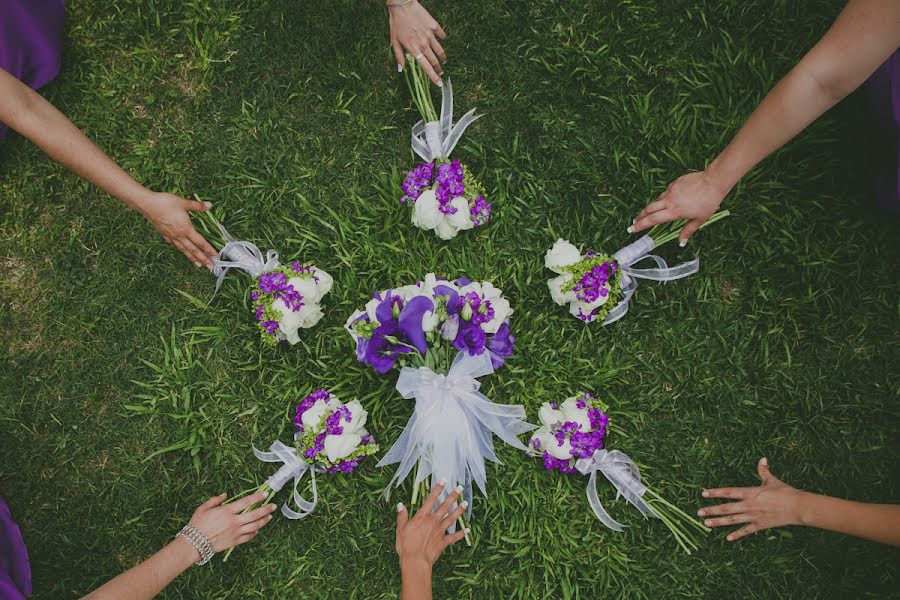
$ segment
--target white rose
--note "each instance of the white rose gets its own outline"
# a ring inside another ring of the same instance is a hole
[[[290,285],[302,296],[305,304],[318,302],[322,295],[322,291],[317,285],[312,277],[292,277],[286,282]]]
[[[376,309],[382,302],[374,298],[369,300],[365,306],[365,310],[367,315],[370,322],[374,324],[378,324],[378,321],[376,317]]]
[[[494,313],[494,318],[490,321],[482,325],[483,330],[488,334],[495,334],[504,323],[510,317],[513,312],[509,302],[504,298],[495,298],[490,300]]]
[[[307,431],[315,429],[317,427],[324,416],[331,411],[331,398],[323,400],[318,400],[309,408],[304,412],[301,418],[303,427]]]
[[[576,294],[571,290],[564,292],[562,290],[571,283],[572,277],[570,274],[562,274],[555,278],[548,281],[548,286],[550,290],[552,299],[557,305],[563,305],[569,302],[576,301]]]
[[[428,333],[435,330],[440,323],[440,318],[435,314],[434,310],[423,314],[422,324],[422,328],[423,332]]]
[[[473,292],[481,298],[484,297],[483,288],[481,282],[473,281],[459,289],[459,294],[464,295]]]
[[[367,420],[367,412],[358,400],[354,400],[344,405],[351,411],[351,422],[342,421],[341,425],[344,430],[344,434],[352,433],[362,435],[364,435],[363,430]]]
[[[544,451],[548,450],[551,444],[557,444],[556,439],[550,431],[548,427],[542,427],[533,434],[531,441],[537,439],[540,447],[535,451],[542,454]],[[533,443],[529,443],[529,448],[534,449]]]
[[[545,451],[555,458],[565,460],[571,458],[572,445],[567,438],[560,444],[555,435],[546,428],[544,428],[533,437],[537,437],[541,445],[541,451]]]
[[[354,340],[359,339],[353,328],[353,325],[362,317],[366,315],[366,311],[358,310],[353,312],[346,322],[344,327],[347,332],[352,336]]]
[[[440,220],[435,229],[436,234],[440,239],[449,240],[453,238],[457,235],[459,230],[451,222],[446,216]]]
[[[316,325],[324,315],[320,305],[315,303],[306,304],[294,313],[299,319],[299,327],[304,328],[310,328]]]
[[[459,196],[450,201],[450,206],[457,209],[454,214],[447,215],[450,224],[459,230],[466,230],[471,229],[475,226],[471,216],[468,201],[463,196]]]
[[[393,289],[393,294],[399,296],[406,302],[407,302],[414,297],[421,294],[422,289],[415,285],[408,285],[400,287]]]
[[[576,300],[573,300],[570,306],[570,313],[577,317],[580,310],[584,315],[588,315],[594,310],[608,301],[610,295],[608,292],[606,296],[600,295],[598,297],[594,302],[589,303]]]
[[[361,441],[361,436],[356,434],[346,434],[339,435],[327,435],[324,442],[324,449],[327,457],[332,463],[337,462],[351,455],[357,448]]]
[[[561,406],[565,421],[579,423],[581,432],[588,432],[592,429],[588,412],[587,407],[581,409],[577,405],[577,399],[573,397],[566,400]]]
[[[429,189],[422,193],[418,198],[415,203],[412,219],[413,224],[423,229],[430,230],[436,228],[443,218],[443,214],[439,210],[439,204],[433,189]]]
[[[314,274],[317,280],[317,285],[321,294],[320,298],[331,291],[333,284],[333,277],[328,273],[322,269],[314,268]]]
[[[283,300],[279,298],[272,302],[272,308],[279,313],[278,322],[280,331],[284,334],[286,340],[292,345],[296,344],[299,340],[298,330],[301,326],[303,318],[298,313],[287,306]]]
[[[545,266],[553,271],[561,274],[563,272],[562,268],[575,264],[582,260],[582,256],[579,250],[573,245],[566,240],[558,239],[552,248],[548,250],[545,256]]]
[[[544,426],[549,427],[554,425],[563,421],[563,412],[557,409],[553,409],[549,403],[544,403],[539,410],[539,419]]]

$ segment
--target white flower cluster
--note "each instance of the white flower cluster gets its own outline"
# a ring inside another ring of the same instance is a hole
[[[333,288],[333,277],[324,270],[313,267],[311,272],[313,276],[306,276],[300,275],[288,278],[287,283],[302,296],[303,306],[294,311],[283,299],[277,298],[271,302],[271,308],[279,314],[277,319],[279,331],[292,346],[299,341],[299,329],[305,329],[314,327],[324,315],[321,305],[322,298]]]
[[[355,400],[344,404],[334,394],[327,394],[325,397],[317,400],[299,416],[303,429],[303,433],[297,433],[298,437],[312,439],[325,432],[322,450],[330,463],[337,463],[346,458],[360,454],[359,448],[364,437],[369,435],[365,427],[368,414],[359,401]],[[341,429],[341,433],[335,433],[333,428],[328,425],[328,418],[336,412],[340,413],[334,424]]]
[[[428,189],[420,194],[415,202],[412,218],[412,223],[423,230],[434,230],[438,237],[445,240],[453,239],[460,231],[474,228],[475,224],[470,213],[469,201],[463,196],[454,197],[450,202],[448,206],[455,208],[456,212],[452,214],[445,214],[439,210],[440,205],[434,189]]]
[[[572,289],[572,284],[575,277],[567,268],[579,263],[588,257],[581,254],[578,248],[566,240],[558,239],[554,245],[545,255],[545,266],[559,275],[547,282],[553,301],[560,306],[567,304],[572,315],[588,322],[594,320],[592,313],[615,295],[609,281],[600,284],[596,298],[590,302],[581,301]]]

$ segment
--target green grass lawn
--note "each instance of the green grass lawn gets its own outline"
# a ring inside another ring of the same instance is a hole
[[[21,523],[33,565],[36,599],[81,596],[166,544],[207,496],[246,488],[271,474],[249,449],[290,437],[289,414],[301,396],[320,386],[368,405],[372,430],[388,448],[413,408],[393,390],[396,374],[380,377],[356,362],[343,320],[375,290],[410,282],[428,272],[492,280],[513,301],[517,353],[502,372],[485,379],[483,389],[496,402],[525,403],[533,420],[540,404],[586,388],[610,403],[617,426],[607,443],[634,456],[657,489],[686,509],[697,510],[703,486],[756,484],[755,460],[768,456],[774,473],[797,487],[867,501],[900,502],[898,438],[900,243],[897,220],[870,210],[869,165],[878,153],[865,133],[864,98],[851,97],[745,179],[725,204],[734,215],[697,235],[688,247],[703,257],[699,275],[664,286],[642,283],[627,317],[612,327],[584,326],[550,301],[542,255],[558,236],[611,252],[630,239],[624,230],[636,212],[676,177],[711,160],[774,82],[822,35],[842,4],[839,0],[642,0],[427,2],[445,29],[458,113],[476,105],[486,116],[468,130],[457,151],[491,191],[496,215],[490,225],[445,243],[409,224],[410,213],[385,192],[413,162],[408,129],[417,118],[390,54],[383,6],[373,1],[283,2],[275,0],[70,0],[62,74],[44,93],[139,180],[154,189],[212,200],[233,234],[324,267],[336,277],[323,322],[294,347],[261,345],[246,301],[246,279],[235,273],[206,309],[185,298],[211,299],[214,279],[164,243],[145,221],[51,162],[15,134],[0,146],[0,334],[4,350],[0,379],[0,491]],[[604,485],[600,496],[614,516],[631,526],[624,534],[607,530],[589,513],[583,477],[551,474],[506,446],[500,453],[505,465],[489,467],[489,497],[476,496],[473,547],[454,546],[434,571],[438,598],[882,598],[898,587],[898,550],[830,533],[795,528],[767,531],[731,545],[717,529],[694,556],[684,555],[659,522],[644,522]],[[312,517],[297,523],[279,518],[227,562],[190,570],[165,591],[164,598],[398,598],[400,580],[393,549],[394,510],[377,496],[394,472],[371,461],[351,477],[320,478],[321,503]],[[691,255],[675,247],[662,253],[673,262]]]

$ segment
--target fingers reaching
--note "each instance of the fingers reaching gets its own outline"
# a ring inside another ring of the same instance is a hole
[[[398,503],[397,508],[397,529],[398,533],[409,521],[409,516],[407,511],[403,503]]]
[[[439,73],[441,67],[430,47],[424,49],[420,52],[415,52],[414,57],[418,64],[423,70],[432,82],[441,87],[442,83]]]
[[[198,508],[206,510],[213,508],[222,504],[228,495],[222,494],[210,498]]]
[[[435,513],[439,519],[443,519],[447,514],[451,512],[453,505],[457,500],[463,491],[463,487],[459,485],[449,494],[447,496],[437,509]]]
[[[468,501],[463,501],[450,513],[442,520],[441,525],[442,530],[447,530],[460,518],[468,506]]]
[[[206,200],[206,202],[193,200],[184,200],[184,206],[185,210],[193,212],[203,212],[211,208],[212,204]]]
[[[442,480],[434,486],[417,514],[421,513],[427,515],[432,514],[436,505],[439,495],[443,492],[446,482]]]
[[[269,516],[276,510],[277,506],[274,504],[266,504],[240,515],[239,516],[239,521],[245,524],[249,524]]]
[[[210,243],[200,234],[195,230],[189,234],[191,240],[201,251],[207,259],[204,264],[211,267],[212,263],[210,259],[217,256],[217,253]]]
[[[440,64],[437,66],[439,70],[442,70],[442,64],[446,62],[447,58],[444,50],[436,37],[432,37],[430,41],[431,50],[434,54],[438,60]]]
[[[726,536],[726,540],[732,542],[737,540],[741,538],[753,534],[761,529],[754,523],[750,523]]]
[[[264,492],[250,495],[240,499],[230,505],[232,510],[236,515],[254,504],[264,501],[268,498],[268,494]]]
[[[701,227],[703,221],[697,220],[691,220],[688,224],[684,226],[679,236],[679,245],[683,247],[697,230]]]
[[[702,496],[705,498],[725,498],[742,500],[747,496],[748,488],[716,488],[702,491]]]
[[[672,221],[680,217],[670,209],[663,209],[652,213],[639,220],[633,225],[628,228],[629,233],[635,233],[649,228],[655,225]]]
[[[753,519],[750,515],[743,513],[742,513],[704,520],[704,525],[711,527],[717,527],[751,522]]]
[[[468,529],[463,529],[457,531],[452,534],[446,535],[443,540],[443,549],[465,538],[469,531]]]
[[[727,515],[741,513],[745,508],[744,502],[732,502],[703,508],[698,511],[698,516],[708,516]]]
[[[391,42],[392,47],[395,58],[397,62],[397,71],[402,72],[406,64],[405,54],[402,46],[398,40],[394,37],[392,37]]]
[[[758,474],[763,484],[780,481],[773,475],[772,475],[769,469],[767,458],[764,457],[759,460],[757,467]]]

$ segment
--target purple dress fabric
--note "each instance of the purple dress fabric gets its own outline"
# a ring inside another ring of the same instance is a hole
[[[876,174],[875,183],[876,202],[880,207],[900,214],[900,50],[898,50],[872,75],[865,85],[866,90],[873,107],[878,135],[889,135],[890,153],[886,165]]]
[[[58,74],[60,67],[64,10],[64,0],[0,0],[0,67],[33,89],[37,89],[48,83]],[[0,139],[6,134],[6,126],[0,123]]]
[[[22,600],[31,593],[31,575],[28,555],[19,528],[12,519],[9,509],[1,497],[0,499],[0,600]]]

